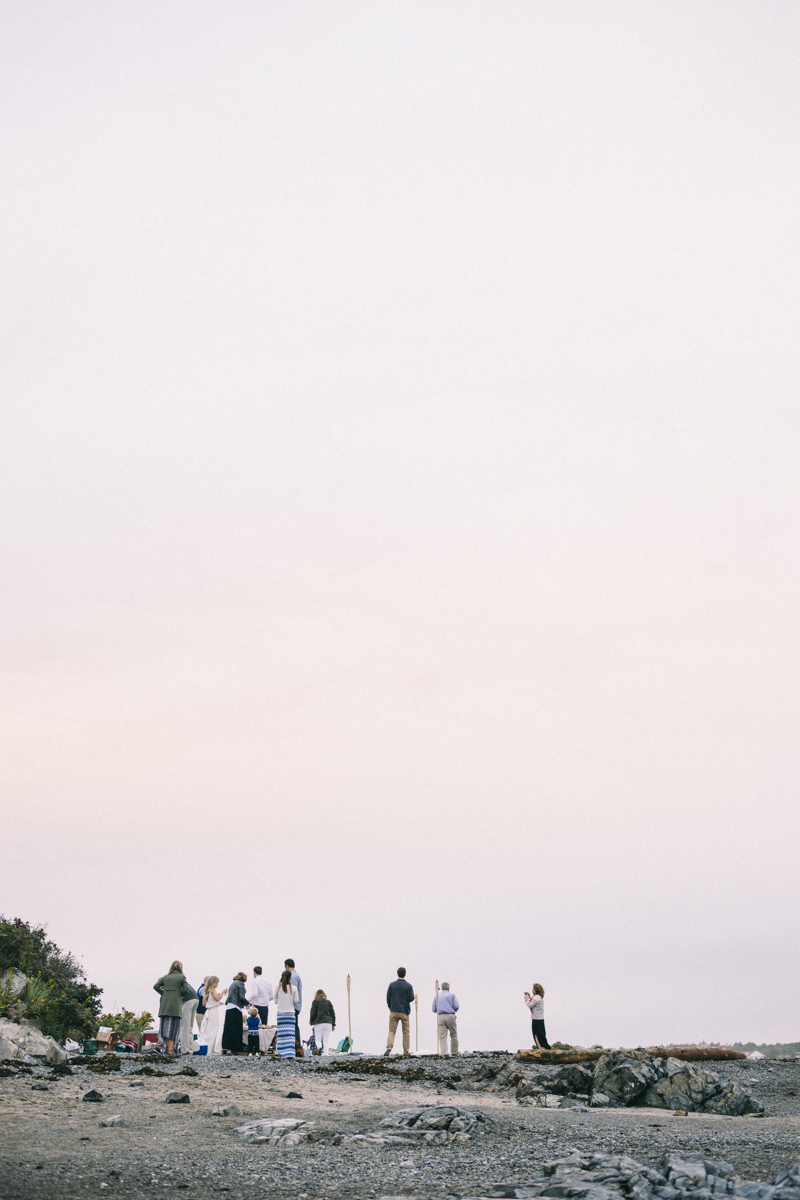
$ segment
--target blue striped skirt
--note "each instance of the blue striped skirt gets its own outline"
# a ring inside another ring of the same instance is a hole
[[[296,1058],[295,1043],[295,1014],[292,1010],[288,1012],[277,1012],[277,1053],[280,1058]]]
[[[176,1045],[177,1050],[180,1039],[182,1017],[178,1016],[162,1016],[160,1019],[160,1025],[159,1032],[162,1039],[173,1041]]]

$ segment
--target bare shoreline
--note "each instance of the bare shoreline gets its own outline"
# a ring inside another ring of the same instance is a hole
[[[725,1074],[752,1089],[766,1109],[764,1119],[691,1115],[685,1118],[652,1109],[548,1110],[520,1106],[508,1088],[492,1092],[465,1090],[472,1070],[494,1056],[472,1055],[456,1061],[419,1057],[389,1060],[393,1074],[363,1074],[356,1059],[347,1070],[331,1069],[337,1061],[317,1058],[290,1062],[241,1058],[190,1058],[149,1064],[164,1075],[139,1074],[145,1064],[142,1058],[124,1058],[118,1071],[101,1075],[84,1066],[58,1078],[45,1068],[0,1080],[1,1146],[0,1195],[5,1200],[82,1197],[91,1194],[136,1197],[176,1189],[201,1198],[229,1191],[232,1198],[301,1197],[456,1196],[485,1195],[498,1185],[519,1186],[541,1177],[543,1165],[574,1150],[603,1149],[656,1167],[667,1149],[710,1152],[731,1163],[743,1178],[766,1180],[800,1156],[800,1064],[792,1062],[724,1063]],[[415,1148],[323,1141],[282,1148],[244,1143],[235,1130],[246,1120],[290,1117],[314,1123],[316,1129],[346,1137],[375,1129],[386,1116],[405,1106],[445,1104],[485,1115],[487,1133],[460,1142]],[[241,1116],[211,1116],[213,1106],[235,1104]],[[189,1095],[189,1104],[166,1104],[167,1094],[177,1089]],[[125,1118],[125,1126],[104,1129],[98,1122],[117,1113]],[[92,1088],[104,1094],[102,1103],[86,1103],[81,1097]],[[403,1079],[401,1072],[435,1074],[435,1079]],[[188,1065],[197,1075],[179,1074]]]

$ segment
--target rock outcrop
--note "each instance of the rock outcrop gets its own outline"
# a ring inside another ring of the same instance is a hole
[[[323,1141],[335,1144],[395,1145],[424,1144],[443,1145],[452,1142],[468,1141],[474,1135],[485,1131],[486,1119],[483,1113],[442,1105],[432,1105],[421,1107],[400,1109],[382,1120],[378,1129],[363,1133],[344,1135],[318,1128],[314,1122],[297,1119],[265,1119],[249,1122],[235,1129],[243,1141],[287,1147],[306,1141],[316,1142]]]
[[[546,1179],[515,1190],[517,1195],[553,1197],[575,1200],[632,1200],[708,1200],[712,1196],[740,1197],[744,1200],[800,1200],[800,1162],[780,1172],[770,1184],[741,1180],[730,1163],[710,1159],[701,1154],[688,1154],[672,1151],[665,1155],[657,1171],[627,1156],[577,1152],[566,1158],[549,1163],[544,1168]]]
[[[31,1065],[44,1062],[50,1065],[66,1062],[68,1057],[66,1053],[51,1036],[45,1035],[31,1025],[20,1025],[8,1020],[0,1020],[0,1060],[15,1060]]]
[[[28,981],[26,975],[22,972],[15,968],[8,968],[0,977],[0,990],[4,992],[9,989],[9,998],[11,1002],[16,1002],[23,999],[27,986]]]
[[[521,1103],[551,1108],[574,1107],[585,1104],[595,1107],[618,1107],[641,1106],[677,1111],[739,1116],[763,1113],[763,1108],[746,1089],[737,1084],[723,1081],[705,1065],[675,1058],[659,1059],[645,1051],[619,1051],[606,1053],[598,1060],[594,1070],[578,1065],[565,1067],[553,1076],[541,1075],[516,1083],[516,1097]],[[503,1078],[503,1071],[499,1070],[495,1078]],[[509,1076],[507,1081],[514,1083],[514,1076]]]

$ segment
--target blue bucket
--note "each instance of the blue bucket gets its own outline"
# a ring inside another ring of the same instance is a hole
[[[203,1045],[198,1050],[193,1052],[195,1056],[198,1055],[207,1055],[207,1051],[208,1049],[207,1045]]]

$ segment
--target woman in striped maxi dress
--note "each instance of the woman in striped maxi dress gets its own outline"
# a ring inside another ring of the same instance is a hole
[[[299,996],[297,988],[291,982],[291,969],[283,972],[275,994],[275,999],[277,1010],[277,1053],[280,1058],[296,1058],[295,1041],[295,1004],[299,1003]]]

